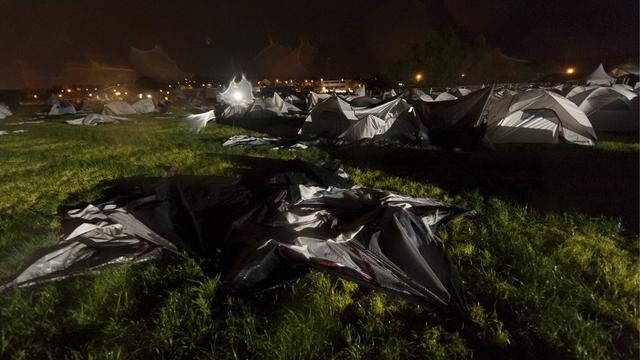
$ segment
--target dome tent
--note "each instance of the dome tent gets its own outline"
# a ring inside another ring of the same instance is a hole
[[[637,132],[639,128],[638,109],[638,96],[633,92],[620,88],[601,87],[585,91],[570,98],[588,117],[593,127],[597,131],[624,132]]]
[[[502,98],[488,105],[487,128],[487,138],[493,143],[559,143],[563,140],[572,143],[583,145],[594,145],[597,139],[588,117],[575,104],[558,94],[541,89],[537,89]]]

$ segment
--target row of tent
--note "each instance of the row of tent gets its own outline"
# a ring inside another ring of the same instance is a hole
[[[418,89],[412,89],[384,101],[363,97],[343,97],[336,95],[309,93],[308,104],[311,110],[299,132],[302,137],[323,137],[343,143],[360,141],[365,139],[419,143],[426,141],[436,144],[456,144],[476,142],[480,136],[493,143],[553,143],[566,142],[592,146],[597,140],[596,131],[638,132],[638,93],[628,85],[615,85],[611,86],[591,85],[547,88],[499,89],[485,88],[474,91],[464,88],[456,88],[445,96],[435,98]],[[277,93],[271,98],[257,98],[245,106],[230,106],[224,111],[222,118],[241,116],[249,118],[274,117],[287,113],[293,101],[302,101],[297,97],[287,97],[283,100]]]

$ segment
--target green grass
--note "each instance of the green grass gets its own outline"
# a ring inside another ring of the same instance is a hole
[[[169,256],[143,264],[127,265],[80,277],[0,294],[0,358],[66,358],[125,359],[132,358],[299,359],[316,358],[393,359],[420,358],[441,359],[530,358],[625,359],[638,357],[638,259],[637,210],[638,142],[621,138],[604,139],[597,148],[512,146],[489,152],[451,153],[413,149],[273,150],[269,146],[222,148],[224,138],[247,131],[211,123],[200,135],[190,132],[179,119],[145,119],[133,124],[75,127],[57,121],[32,125],[6,125],[25,116],[20,114],[0,122],[0,129],[26,129],[26,133],[0,137],[0,278],[8,277],[24,264],[32,250],[57,242],[60,228],[59,207],[100,198],[105,181],[138,176],[171,176],[177,174],[212,174],[234,176],[241,170],[230,155],[289,159],[297,155],[318,159],[340,158],[357,184],[441,199],[479,210],[483,216],[454,223],[441,233],[463,277],[471,314],[465,319],[430,313],[419,307],[316,271],[293,283],[256,294],[235,297],[225,292],[216,274],[205,274],[197,262],[185,256]]]

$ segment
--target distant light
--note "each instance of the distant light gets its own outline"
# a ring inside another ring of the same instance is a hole
[[[126,92],[123,94],[128,95],[128,92]]]
[[[463,78],[466,76],[465,73],[462,73],[461,76]]]
[[[163,93],[163,90],[162,89],[158,90],[161,92],[159,93]]]
[[[138,96],[139,99],[142,99],[143,98],[143,94],[139,93]]]
[[[418,82],[422,80],[423,75],[419,73],[415,75],[416,82],[417,80]]]
[[[404,85],[404,83],[400,82],[398,84],[399,87],[403,87]]]
[[[323,80],[323,78],[320,78],[321,83]]]
[[[169,85],[169,88],[172,88],[172,85]]]
[[[344,78],[341,78],[341,81],[344,82]]]
[[[232,96],[234,100],[239,102],[240,101],[243,99],[243,95],[242,92],[238,91],[235,91]]]
[[[150,99],[152,98],[152,95],[151,94],[147,94],[147,98]]]
[[[58,97],[61,98],[62,98],[62,94],[59,94]]]
[[[168,91],[165,93],[168,95],[170,95],[170,92]]]
[[[568,68],[567,68],[565,72],[566,72],[567,75],[571,75],[575,73],[575,68],[571,67],[570,67]]]
[[[164,99],[166,101],[170,100],[169,99],[169,97],[165,96]]]
[[[91,97],[94,95],[91,93],[89,93],[88,96]]]
[[[114,94],[117,90],[115,88],[111,90],[114,92]]]
[[[119,92],[120,91],[116,92],[115,93],[116,96],[120,96],[122,94]]]
[[[71,93],[72,92],[72,88],[71,90],[70,88],[66,90],[68,92],[66,93]]]
[[[35,99],[39,98],[37,97],[39,96],[34,94],[33,97]]]

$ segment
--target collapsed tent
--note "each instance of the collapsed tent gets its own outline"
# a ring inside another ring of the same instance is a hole
[[[76,110],[74,106],[71,102],[67,101],[61,101],[53,104],[48,114],[51,115],[55,115],[76,114]]]
[[[587,83],[587,85],[610,85],[615,82],[615,78],[608,75],[604,69],[602,64],[598,64],[600,65],[590,74],[584,79]]]
[[[109,193],[117,195],[116,200],[67,211],[63,220],[63,242],[34,256],[34,261],[0,289],[32,284],[73,275],[110,264],[128,261],[141,261],[158,255],[160,251],[172,252],[184,251],[201,260],[204,267],[221,274],[225,287],[237,291],[253,291],[271,287],[299,277],[312,268],[403,298],[432,310],[464,312],[466,307],[460,278],[443,243],[436,234],[441,227],[457,217],[469,214],[467,210],[425,198],[416,198],[381,190],[353,187],[351,182],[332,169],[302,161],[249,160],[251,162],[264,161],[262,168],[252,165],[249,174],[237,182],[211,177],[182,177],[162,180],[144,179],[112,188]]]
[[[8,106],[1,104],[0,105],[0,119],[5,119],[5,118],[10,116],[13,115]]]
[[[419,100],[427,102],[435,100],[429,95],[420,89],[414,88],[412,88],[405,93],[404,96],[406,99],[415,101]]]
[[[128,103],[124,101],[113,101],[105,104],[102,112],[104,115],[128,115],[137,114],[137,111]]]
[[[152,99],[142,99],[135,102],[132,106],[136,113],[141,114],[151,113],[156,111],[156,108],[154,103]]]
[[[594,145],[597,138],[587,116],[573,103],[560,95],[546,90],[539,89],[524,92],[497,100],[491,103],[488,108],[487,125],[487,138],[493,143],[558,143],[562,141],[583,145]]]
[[[453,89],[449,93],[453,95],[457,98],[465,96],[471,93],[471,90],[462,87],[458,87]]]
[[[638,97],[635,93],[622,88],[599,87],[585,91],[574,96],[569,99],[579,107],[588,117],[593,127],[597,131],[626,132],[637,132],[639,128]]]
[[[454,147],[461,147],[465,148],[478,146],[484,140],[486,125],[485,108],[493,91],[493,87],[488,87],[476,91],[462,98],[448,101],[437,101],[431,102],[410,100],[409,102],[416,110],[420,120],[428,130],[429,140],[432,144],[449,148]]]
[[[108,115],[100,114],[90,114],[85,117],[71,120],[67,120],[66,123],[73,125],[87,125],[94,126],[99,124],[114,123],[118,123],[121,121],[126,121],[130,119],[124,117],[120,117]]]

